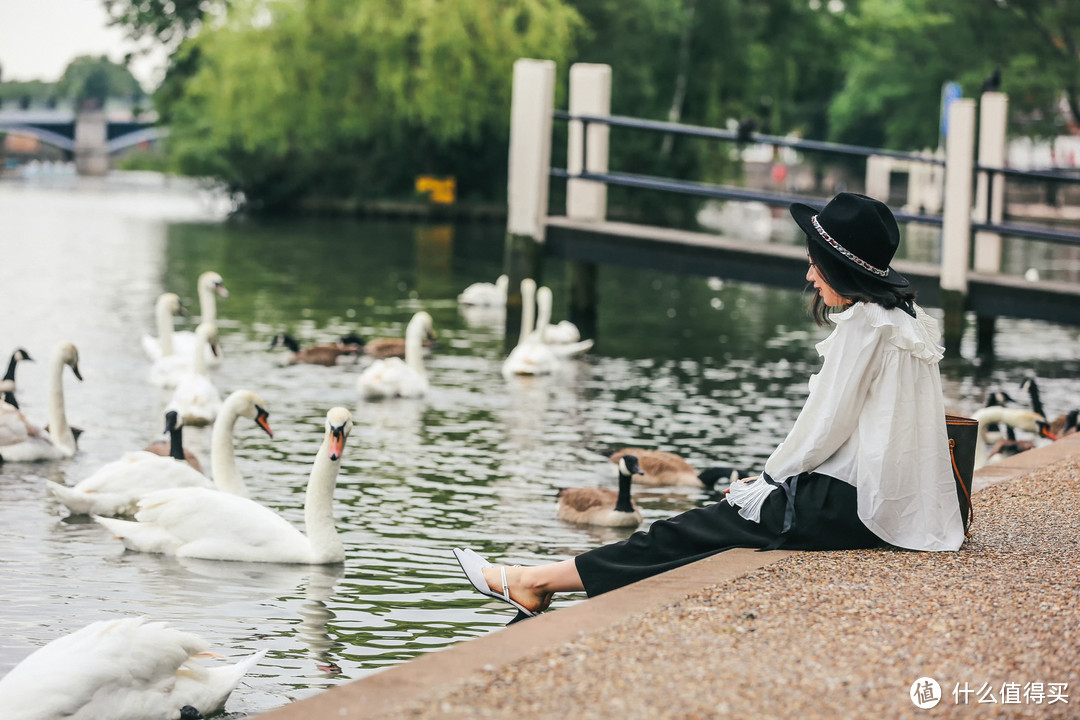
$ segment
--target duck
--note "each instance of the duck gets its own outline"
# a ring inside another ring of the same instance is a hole
[[[186,315],[187,311],[181,303],[178,294],[167,292],[159,295],[155,303],[155,318],[157,337],[145,334],[142,338],[142,347],[147,356],[151,361],[156,362],[165,357],[173,355],[175,351],[173,321],[173,315]]]
[[[363,353],[365,342],[344,342],[316,344],[301,348],[297,340],[291,335],[287,333],[278,333],[272,339],[270,348],[284,347],[289,351],[288,364],[315,364],[329,367],[336,365],[342,357],[351,356],[355,357]]]
[[[214,488],[218,491],[248,498],[248,490],[236,468],[233,434],[236,420],[242,415],[250,417],[272,437],[267,413],[259,397],[247,390],[238,390],[231,395],[214,429],[211,458],[214,478],[212,482],[183,459],[160,455],[144,450],[128,452],[118,460],[108,463],[74,486],[68,487],[48,480],[47,486],[52,495],[68,508],[71,514],[111,517],[136,515],[140,499],[154,492],[171,488]],[[174,410],[166,415],[178,416]]]
[[[971,415],[978,423],[979,442],[976,443],[976,453],[974,469],[978,470],[991,462],[993,458],[986,441],[985,428],[989,423],[1003,423],[1017,429],[1038,434],[1051,440],[1057,440],[1056,435],[1050,431],[1049,425],[1041,414],[1032,411],[1016,408],[1009,408],[1001,406],[982,407]]]
[[[1041,400],[1039,387],[1035,376],[1028,376],[1021,384],[1021,389],[1028,392],[1033,411],[1046,418],[1051,432],[1059,436],[1069,434],[1069,413],[1062,414],[1051,420],[1045,412]],[[1076,424],[1074,416],[1071,428],[1075,431]]]
[[[184,448],[183,443],[183,422],[178,411],[169,408],[165,413],[165,431],[169,436],[169,440],[158,441],[149,444],[143,450],[161,456],[169,456],[175,459],[187,462],[192,467],[199,472],[203,472],[202,464],[194,453]]]
[[[29,423],[19,410],[6,403],[0,404],[0,456],[7,462],[30,462],[70,458],[77,450],[76,436],[68,422],[65,409],[63,386],[63,372],[65,367],[70,367],[77,380],[83,381],[78,364],[78,351],[72,343],[64,342],[57,346],[51,360],[49,382],[49,417],[48,430],[42,430]]]
[[[0,703],[4,717],[23,720],[61,718],[69,720],[141,720],[149,718],[203,717],[223,710],[227,700],[244,675],[261,660],[266,651],[259,651],[232,664],[209,667],[197,661],[220,656],[209,652],[209,642],[197,635],[146,617],[123,617],[97,621],[52,641],[27,656],[0,680]]]
[[[505,307],[509,282],[508,274],[501,274],[494,283],[486,282],[478,282],[470,284],[457,296],[457,300],[460,305],[479,307]]]
[[[217,297],[228,298],[229,292],[223,283],[223,279],[217,272],[209,271],[202,273],[197,280],[197,291],[200,308],[199,322],[217,325]],[[205,354],[207,363],[212,366],[219,366],[223,360],[223,354],[220,348],[216,348],[216,352],[211,354],[201,343],[194,331],[180,331],[173,334],[174,351],[188,357],[196,347],[202,347]]]
[[[626,447],[602,452],[611,462],[618,463],[625,455],[634,455],[644,475],[636,481],[639,485],[656,486],[682,486],[704,488],[712,491],[718,482],[728,484],[749,475],[745,470],[730,466],[718,466],[699,472],[687,461],[677,454],[665,451],[649,450],[635,447]]]
[[[16,368],[19,362],[28,361],[33,361],[28,352],[22,348],[17,348],[12,354],[10,358],[6,373],[0,381],[0,402],[5,402],[18,410],[19,406],[15,394],[16,390],[15,373]]]
[[[433,322],[429,313],[421,311],[413,315],[406,329],[405,336],[405,359],[390,357],[376,360],[363,371],[357,380],[357,387],[365,399],[371,399],[401,397],[421,397],[427,394],[429,387],[429,382],[424,369],[422,340],[426,337],[433,337]]]
[[[550,346],[540,340],[541,336],[534,331],[533,324],[535,316],[537,286],[534,279],[524,278],[520,286],[522,301],[522,320],[518,343],[509,353],[502,366],[502,373],[506,379],[522,375],[544,375],[556,373],[560,366],[560,360]]]
[[[192,426],[205,426],[212,423],[220,410],[221,402],[220,393],[209,375],[208,368],[202,348],[208,348],[210,353],[217,355],[218,331],[215,324],[203,321],[196,327],[196,336],[201,342],[196,348],[192,348],[190,371],[178,381],[167,406],[174,409],[180,414],[184,424]]]
[[[636,457],[631,454],[620,457],[618,464],[619,492],[604,487],[586,488],[561,488],[557,495],[557,518],[577,524],[610,527],[637,527],[642,521],[643,517],[639,509],[633,505],[630,492],[633,475],[644,475]]]
[[[158,491],[141,498],[134,521],[94,516],[94,520],[114,534],[129,550],[211,560],[322,565],[343,563],[345,556],[344,546],[335,527],[332,504],[334,491],[346,442],[353,425],[350,413],[344,407],[334,407],[327,412],[324,437],[315,459],[308,484],[305,502],[306,535],[274,511],[250,499],[203,488],[182,488]]]

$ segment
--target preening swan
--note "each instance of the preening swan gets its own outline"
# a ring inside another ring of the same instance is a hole
[[[976,447],[976,452],[974,468],[978,470],[988,464],[991,460],[985,436],[985,429],[988,424],[995,423],[1003,423],[1017,429],[1034,433],[1052,440],[1058,439],[1050,430],[1047,422],[1041,414],[1026,410],[996,406],[980,408],[971,415],[978,421],[978,431],[979,437]]]
[[[7,369],[3,379],[0,379],[0,402],[5,402],[18,410],[19,407],[15,394],[16,390],[15,373],[18,363],[24,361],[33,361],[26,350],[22,348],[18,348],[11,355]]]
[[[77,448],[75,434],[68,423],[64,404],[63,381],[63,368],[69,366],[76,378],[82,380],[78,365],[78,351],[72,343],[62,343],[55,350],[50,364],[48,415],[48,430],[42,430],[28,423],[20,411],[5,403],[0,404],[0,455],[6,462],[29,462],[73,457]]]
[[[0,681],[0,706],[5,720],[140,720],[181,718],[181,709],[190,706],[204,716],[220,712],[242,677],[264,656],[263,650],[232,664],[208,667],[197,660],[219,656],[208,652],[210,645],[200,636],[140,617],[98,621],[48,643],[25,658]]]
[[[144,351],[151,360],[156,362],[162,358],[173,355],[175,351],[173,323],[173,314],[187,314],[178,297],[175,293],[162,293],[155,302],[155,318],[157,337],[146,335],[142,336],[142,344]]]
[[[609,488],[598,487],[592,488],[566,488],[559,490],[557,516],[562,520],[579,524],[612,527],[635,527],[640,524],[643,518],[641,512],[633,505],[630,492],[633,475],[641,475],[642,471],[635,455],[625,455],[618,461],[619,489],[617,493]]]
[[[509,280],[507,275],[503,274],[499,276],[494,284],[489,282],[477,282],[466,287],[457,297],[459,304],[463,305],[481,307],[505,307]]]
[[[429,384],[424,368],[422,343],[425,337],[433,337],[432,318],[427,312],[421,311],[415,314],[407,326],[405,336],[405,360],[394,357],[376,360],[361,373],[357,380],[357,387],[366,399],[401,397],[420,397],[427,393]]]
[[[167,406],[177,410],[185,424],[193,426],[204,426],[214,422],[221,405],[220,393],[210,377],[203,349],[215,356],[217,352],[218,331],[216,325],[203,321],[197,328],[195,334],[199,341],[198,345],[192,349],[192,368],[177,384]]]
[[[502,368],[503,375],[508,378],[518,375],[538,375],[551,374],[559,368],[559,359],[549,346],[541,341],[538,334],[532,330],[535,316],[536,284],[532,278],[526,278],[521,281],[522,315],[521,330],[518,343],[504,361]]]
[[[97,517],[97,521],[116,535],[129,550],[167,554],[182,557],[237,561],[312,564],[331,564],[344,562],[344,547],[336,531],[333,513],[333,495],[346,440],[352,428],[351,414],[338,406],[327,413],[324,438],[311,471],[305,502],[306,536],[273,511],[249,499],[202,488],[185,488],[161,491],[145,496],[140,502],[135,522]]]
[[[175,459],[187,462],[192,467],[199,472],[203,472],[202,465],[197,456],[183,447],[183,423],[177,411],[169,409],[165,414],[166,423],[164,432],[168,434],[170,440],[154,442],[143,449],[159,456],[169,456]]]

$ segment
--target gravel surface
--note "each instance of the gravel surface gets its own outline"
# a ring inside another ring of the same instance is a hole
[[[918,553],[892,549],[800,553],[744,576],[550,650],[447,687],[393,710],[395,718],[755,718],[1080,718],[1080,580],[1077,573],[1080,538],[1080,460],[1071,459],[976,493],[974,535],[958,553]],[[934,678],[941,686],[939,705],[919,710],[909,696],[912,684],[921,677]]]

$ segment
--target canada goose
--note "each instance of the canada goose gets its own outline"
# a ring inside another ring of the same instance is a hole
[[[0,383],[0,402],[5,402],[18,410],[19,406],[15,394],[16,390],[15,373],[17,364],[22,361],[33,361],[26,350],[22,348],[18,348],[12,354],[10,358],[6,373]]]
[[[0,680],[0,702],[5,718],[66,718],[70,720],[154,718],[182,718],[182,708],[192,708],[187,717],[200,717],[220,712],[240,680],[266,653],[262,650],[233,664],[207,668],[196,660],[220,656],[207,652],[210,646],[202,637],[141,617],[101,620],[54,640],[30,654]]]
[[[1002,439],[1012,442],[1016,440],[1015,430],[1012,426],[995,423],[988,423],[985,429],[986,439],[989,443]],[[1001,390],[989,391],[983,407],[1002,406],[1007,406],[1016,402],[1007,393]]]
[[[540,340],[551,347],[552,351],[559,357],[564,358],[583,353],[590,349],[595,342],[590,339],[582,341],[577,327],[568,320],[564,320],[555,325],[551,325],[551,319],[553,304],[553,294],[549,287],[544,286],[537,289],[536,295],[537,313],[537,323],[536,332]]]
[[[429,383],[424,369],[422,344],[424,337],[433,337],[432,318],[427,312],[420,311],[413,316],[406,329],[405,346],[405,359],[390,357],[376,360],[363,371],[357,380],[357,387],[366,399],[401,397],[419,397],[427,394]]]
[[[505,307],[509,280],[507,275],[503,274],[499,276],[494,284],[489,282],[477,282],[466,287],[457,297],[458,303],[462,305],[482,307]]]
[[[344,408],[336,407],[327,412],[324,437],[310,474],[305,501],[305,535],[274,511],[250,499],[203,488],[182,488],[158,491],[142,498],[134,522],[94,516],[95,520],[113,533],[129,550],[215,560],[309,564],[336,564],[344,561],[346,551],[333,523],[333,496],[346,440],[352,428],[351,414]]]
[[[635,527],[642,522],[642,514],[632,503],[630,491],[632,476],[643,474],[635,455],[625,455],[618,461],[619,489],[617,493],[609,488],[565,488],[558,491],[557,498],[558,506],[557,515],[559,519],[579,524],[612,527]]]
[[[201,343],[192,350],[192,365],[190,371],[177,383],[167,406],[178,411],[184,423],[191,426],[203,426],[211,424],[216,417],[221,405],[220,393],[210,377],[204,354],[202,350],[205,346],[214,355],[217,351],[218,331],[216,325],[203,321],[196,329],[196,336]]]
[[[629,447],[612,450],[602,451],[612,463],[618,463],[621,458],[629,454],[636,456],[644,475],[636,481],[639,485],[658,486],[678,486],[701,487],[712,490],[718,482],[730,483],[748,475],[746,471],[728,466],[718,466],[699,472],[688,462],[680,456],[670,452]]]
[[[315,364],[325,366],[334,366],[344,356],[357,356],[363,352],[363,343],[325,343],[312,345],[302,348],[294,337],[287,333],[279,333],[272,339],[270,348],[285,347],[289,352],[288,364]]]
[[[164,432],[169,435],[169,441],[160,441],[149,444],[144,450],[151,453],[162,456],[167,456],[186,462],[199,472],[203,472],[201,463],[196,455],[183,447],[182,431],[183,422],[177,410],[170,409],[165,414],[166,423]]]
[[[540,340],[540,336],[532,329],[535,316],[536,284],[532,278],[526,278],[521,281],[522,313],[521,330],[518,343],[503,362],[502,371],[504,377],[508,378],[518,375],[543,375],[555,373],[560,367],[560,360],[550,346]]]
[[[379,337],[362,343],[363,354],[374,359],[383,359],[395,357],[404,359],[406,354],[407,339],[400,337]],[[431,349],[435,337],[433,332],[429,332],[426,337],[421,338],[421,349]],[[359,337],[354,335],[350,334],[343,337],[343,341]]]
[[[49,384],[49,416],[48,431],[43,431],[29,423],[19,410],[5,403],[0,404],[0,455],[6,462],[28,462],[73,457],[77,448],[76,437],[67,420],[64,402],[63,383],[63,368],[68,365],[78,380],[82,380],[78,365],[78,351],[72,343],[61,343],[54,352],[51,362]]]
[[[1043,416],[1037,413],[1027,410],[997,406],[980,408],[971,415],[978,423],[979,440],[976,445],[975,469],[977,470],[989,463],[991,458],[985,437],[985,426],[990,423],[1004,423],[1017,429],[1035,433],[1041,436],[1054,440],[1058,439],[1051,431]]]
[[[1028,376],[1021,384],[1021,389],[1028,392],[1033,411],[1046,418],[1051,432],[1056,435],[1060,436],[1067,434],[1069,414],[1062,414],[1052,419],[1045,413],[1041,400],[1039,387],[1035,376]],[[1075,419],[1072,426],[1075,428]]]
[[[156,362],[165,357],[173,355],[175,351],[174,343],[173,316],[177,314],[186,315],[187,311],[182,305],[178,295],[169,292],[160,294],[155,303],[155,318],[157,337],[146,335],[142,336],[142,345],[145,353],[152,361]]]

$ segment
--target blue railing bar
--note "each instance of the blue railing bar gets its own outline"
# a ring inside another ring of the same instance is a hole
[[[973,231],[983,231],[992,232],[1007,236],[1024,238],[1071,245],[1080,245],[1080,234],[1065,231],[1034,227],[972,222],[971,227]]]
[[[787,195],[693,182],[624,173],[589,173],[571,174],[564,168],[551,168],[550,173],[552,177],[587,180],[616,185],[673,192],[717,199],[756,201],[779,207],[786,207],[795,201],[822,207],[828,202],[827,198]],[[940,216],[929,216],[893,211],[898,222],[911,222],[939,226],[943,223]]]
[[[1016,169],[985,166],[976,164],[973,169],[977,172],[984,172],[1021,178],[1027,180],[1046,180],[1055,182],[1080,183],[1080,169],[1066,169],[1056,172],[1046,170],[1028,171]],[[1059,172],[1078,172],[1075,176],[1064,175]]]
[[[587,123],[597,123],[615,126],[657,131],[688,136],[725,140],[734,140],[738,137],[736,132],[708,127],[642,119],[623,116],[607,116],[573,115],[565,111],[553,111],[553,117],[557,119]],[[879,156],[943,166],[945,160],[910,153],[838,143],[791,138],[754,133],[750,139],[751,143],[772,145],[807,150],[835,152],[866,157]]]

